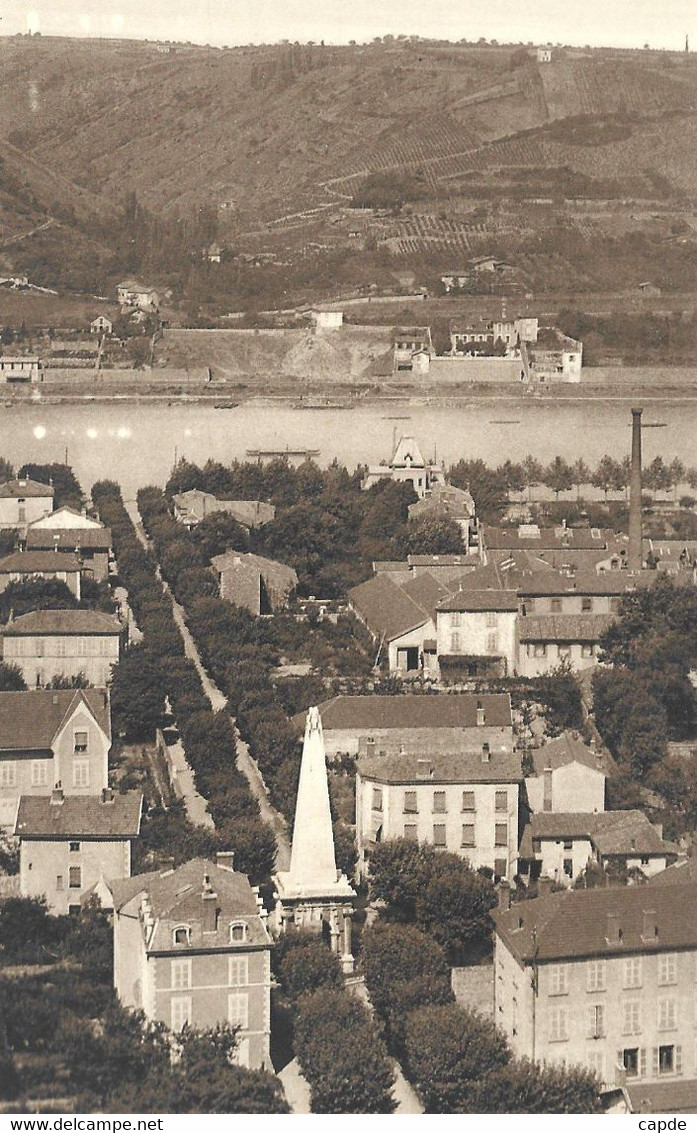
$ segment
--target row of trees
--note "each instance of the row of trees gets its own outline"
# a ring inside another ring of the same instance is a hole
[[[404,1072],[418,1092],[428,1113],[600,1113],[600,1081],[583,1069],[542,1066],[514,1058],[503,1034],[486,1018],[455,1003],[446,957],[433,938],[415,927],[378,922],[363,933],[363,963],[367,988],[374,1007],[384,1026],[388,1049],[400,1058]]]
[[[116,484],[106,481],[93,485],[93,498],[102,518],[111,525],[120,576],[129,591],[129,599],[145,638],[142,644],[130,649],[114,669],[112,696],[115,730],[130,739],[153,739],[155,728],[164,722],[165,697],[169,698],[199,793],[206,798],[216,827],[215,836],[184,824],[184,836],[172,841],[172,821],[181,829],[182,815],[176,812],[173,816],[155,815],[155,822],[145,823],[142,843],[151,851],[162,850],[186,860],[193,852],[210,853],[217,848],[235,850],[237,867],[256,881],[269,877],[277,850],[272,830],[261,821],[258,807],[245,778],[237,768],[235,736],[228,714],[212,712],[194,665],[185,658],[182,637],[174,620],[171,600],[163,591],[154,558],[140,545]]]
[[[261,770],[274,805],[292,822],[299,774],[300,746],[272,677],[272,669],[279,664],[280,657],[321,638],[333,647],[335,656],[348,658],[351,666],[357,661],[369,667],[368,654],[354,637],[355,621],[346,617],[335,627],[330,622],[314,628],[310,622],[300,625],[292,618],[257,619],[245,610],[218,597],[215,579],[206,560],[212,532],[202,524],[191,534],[173,520],[166,497],[158,488],[145,488],[138,493],[138,505],[146,529],[159,555],[162,571],[178,600],[186,609],[187,622],[199,648],[205,666],[225,694],[240,731]],[[349,858],[341,861],[341,868],[352,871],[355,858],[342,829],[338,843],[349,848]],[[313,698],[318,691],[316,682],[305,691]],[[217,542],[216,551],[225,548]]]
[[[283,997],[289,1007],[293,1022],[293,1045],[304,1074],[310,1085],[312,1112],[341,1114],[392,1113],[395,1107],[392,1091],[394,1075],[379,1031],[365,1006],[344,987],[339,960],[317,935],[299,932],[282,936],[272,952],[272,965]]]
[[[620,461],[605,454],[592,469],[582,457],[572,464],[558,455],[546,466],[529,454],[522,462],[514,462],[508,459],[494,469],[478,459],[461,460],[450,471],[451,481],[457,486],[469,488],[474,497],[478,512],[485,519],[495,516],[502,511],[511,492],[522,492],[543,485],[551,489],[557,498],[561,492],[576,489],[577,498],[581,499],[581,488],[589,484],[604,493],[606,499],[609,492],[627,492],[630,479],[630,460],[628,455]],[[642,479],[643,487],[652,491],[669,491],[685,481],[697,489],[697,469],[687,467],[676,457],[667,464],[660,455],[643,468]]]

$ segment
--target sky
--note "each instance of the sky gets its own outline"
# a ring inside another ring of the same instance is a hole
[[[457,40],[496,39],[500,42],[543,42],[635,47],[682,49],[686,32],[697,51],[697,5],[694,0],[349,0],[228,0],[91,0],[0,0],[0,35],[29,31],[68,36],[99,36],[186,41],[224,45],[277,42],[283,39],[335,43],[360,42],[388,34],[416,34],[433,38]]]

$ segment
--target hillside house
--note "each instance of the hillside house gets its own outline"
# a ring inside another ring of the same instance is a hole
[[[453,319],[450,323],[450,336],[451,350],[453,354],[480,354],[489,355],[493,353],[495,341],[492,324],[483,318],[475,322],[469,320]]]
[[[579,1066],[596,1072],[605,1085],[659,1083],[678,1085],[684,1079],[697,1077],[696,1050],[694,1040],[694,975],[697,963],[697,885],[658,886],[634,885],[550,894],[495,910],[495,1008],[494,1021],[504,1032],[515,1055],[558,1066]]]
[[[81,593],[81,573],[82,565],[79,559],[72,553],[59,554],[55,551],[27,551],[14,553],[0,560],[0,593],[12,582],[21,582],[36,579],[47,579],[63,581],[79,602]]]
[[[537,62],[543,64],[550,63],[552,60],[552,49],[548,47],[537,47],[536,54]]]
[[[0,354],[0,380],[9,383],[35,383],[43,381],[43,369],[41,359],[37,356],[32,355],[14,356]]]
[[[379,755],[397,752],[404,746],[408,750],[426,750],[453,753],[461,750],[480,751],[485,744],[493,754],[513,752],[514,744],[510,698],[507,694],[456,695],[442,694],[430,696],[406,694],[398,696],[341,695],[319,704],[327,759],[332,761],[344,755],[374,754]],[[298,713],[291,721],[295,733],[301,737],[305,724],[305,713]]]
[[[440,276],[441,282],[446,293],[464,289],[470,281],[470,269],[462,269],[464,270],[449,271]]]
[[[45,526],[31,525],[26,532],[25,545],[27,553],[40,552],[57,552],[59,557],[70,556],[79,560],[83,574],[97,581],[104,581],[109,576],[109,564],[112,541],[111,529],[102,526],[90,527],[67,528],[58,526],[51,528]]]
[[[109,895],[105,880],[131,877],[131,843],[140,835],[143,796],[135,790],[116,795],[109,787],[93,797],[68,796],[61,788],[54,788],[49,796],[24,796],[20,797],[14,833],[20,844],[20,892],[22,896],[37,899],[45,896],[50,913],[57,915],[76,913],[90,896]]]
[[[262,526],[275,518],[275,507],[263,501],[253,500],[220,500],[210,493],[196,489],[174,495],[172,499],[175,519],[190,529],[195,526],[209,515],[218,512],[225,512],[248,530]]]
[[[118,663],[123,625],[113,616],[100,611],[60,609],[33,611],[14,619],[2,629],[2,661],[19,666],[28,688],[40,687],[48,683],[55,677],[76,677],[82,673],[93,687],[105,687],[110,683],[112,666]]]
[[[176,869],[148,873],[110,882],[114,909],[114,986],[121,1003],[127,1008],[143,1010],[148,1019],[160,1021],[176,1032],[186,1024],[203,1030],[225,1022],[240,1027],[235,1061],[254,1069],[270,1069],[270,940],[263,902],[244,874],[234,871],[232,854],[219,853],[215,862],[197,857]]]
[[[507,350],[515,349],[521,342],[532,343],[537,342],[539,332],[538,317],[517,317],[512,320],[503,319],[492,321],[492,329],[494,341],[499,340],[505,343]]]
[[[113,331],[113,324],[111,320],[105,316],[101,315],[90,322],[90,333],[100,335],[110,335]]]
[[[428,373],[430,359],[433,354],[433,346],[431,336],[430,327],[404,327],[393,330],[393,372],[414,372]]]
[[[429,844],[467,859],[473,868],[488,867],[499,878],[513,878],[517,872],[518,820],[518,798],[521,775],[520,755],[513,751],[492,753],[485,743],[477,751],[437,752],[410,750],[386,755],[366,755],[359,758],[356,779],[356,832],[360,872],[365,873],[371,846],[390,839],[404,838]]]
[[[108,786],[108,755],[111,745],[110,701],[107,689],[48,690],[0,693],[0,827],[10,831],[14,828],[19,797],[25,795],[48,796],[56,784],[60,784],[66,795],[95,796]]]
[[[575,383],[580,382],[581,375],[583,346],[581,342],[564,335],[557,327],[545,327],[540,329],[536,342],[528,348],[530,371],[530,379],[535,382],[551,384],[558,381]]]
[[[317,331],[337,329],[343,325],[344,317],[343,311],[330,309],[318,309],[312,312],[312,319]]]
[[[0,528],[11,528],[24,529],[27,525],[48,515],[53,511],[54,501],[54,490],[52,486],[25,478],[18,478],[0,484]]]
[[[425,460],[414,437],[404,434],[399,440],[389,463],[369,467],[361,485],[362,490],[368,490],[375,484],[387,478],[395,482],[407,482],[411,484],[417,496],[423,498],[436,487],[446,486],[445,474],[442,462],[438,463],[435,458],[429,461]]]
[[[287,605],[290,597],[297,586],[298,578],[295,570],[285,564],[254,554],[229,551],[212,559],[212,568],[217,576],[221,597],[248,610],[254,615],[271,614]]]
[[[642,810],[622,810],[599,812],[539,812],[532,815],[523,833],[519,851],[521,876],[535,880],[540,876],[546,876],[558,884],[571,885],[590,863],[594,863],[605,869],[612,865],[621,866],[647,878],[664,870],[674,849],[663,841],[661,827],[652,825]]]
[[[133,280],[127,280],[117,286],[117,296],[119,304],[126,308],[135,308],[147,312],[154,312],[158,310],[160,302],[159,293],[153,288]]]

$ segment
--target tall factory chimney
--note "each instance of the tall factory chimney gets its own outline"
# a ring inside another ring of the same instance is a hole
[[[642,501],[642,480],[641,427],[642,409],[632,408],[632,436],[630,490],[629,505],[629,540],[628,569],[632,571],[640,571],[643,565],[642,544],[642,517],[641,513]]]

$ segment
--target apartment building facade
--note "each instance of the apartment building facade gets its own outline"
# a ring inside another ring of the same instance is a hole
[[[270,1068],[270,951],[272,943],[262,902],[244,874],[233,871],[232,854],[218,854],[215,862],[197,857],[174,870],[144,874],[111,883],[114,912],[114,986],[123,1006],[143,1010],[148,1018],[162,1021],[174,1032],[186,1025],[205,1029],[226,1022],[239,1027],[237,1062],[250,1068]]]
[[[633,886],[571,891],[543,896],[495,911],[495,1023],[504,1030],[515,1055],[553,1064],[585,1067],[595,1072],[606,1086],[638,1082],[673,1082],[697,1077],[697,884],[668,886]]]
[[[356,779],[356,832],[360,872],[365,875],[371,846],[385,840],[405,838],[455,853],[469,861],[473,868],[490,867],[498,878],[511,878],[517,873],[519,829],[520,757],[514,751],[492,753],[487,743],[477,751],[445,753],[404,751],[383,755],[367,755],[359,758]]]

